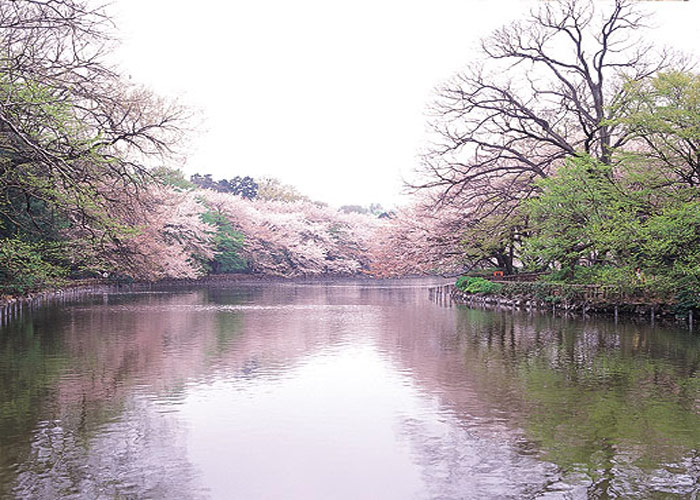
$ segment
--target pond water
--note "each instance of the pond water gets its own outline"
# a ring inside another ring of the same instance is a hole
[[[685,329],[621,321],[564,319],[536,313],[478,310],[430,302],[425,281],[369,282],[256,283],[103,295],[70,305],[44,307],[0,328],[0,498],[163,498],[320,499],[593,498],[624,497],[693,498],[700,492],[700,336]]]

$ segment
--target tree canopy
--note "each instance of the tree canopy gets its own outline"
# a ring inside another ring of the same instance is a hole
[[[543,3],[526,18],[499,29],[482,42],[480,57],[471,63],[467,70],[458,74],[439,88],[434,110],[433,128],[438,139],[423,157],[427,178],[417,186],[439,188],[439,197],[449,201],[478,201],[477,208],[483,211],[502,203],[511,204],[532,194],[535,179],[548,177],[564,159],[579,153],[585,153],[605,163],[611,162],[613,152],[627,143],[631,132],[624,121],[614,120],[613,112],[627,101],[629,87],[624,85],[626,81],[641,81],[671,64],[673,59],[667,52],[658,52],[642,40],[639,31],[644,25],[644,17],[631,0],[615,0],[612,6],[591,1],[561,0]]]
[[[480,57],[438,89],[431,119],[436,139],[426,152],[422,180],[412,185],[430,194],[426,209],[434,223],[432,241],[458,241],[462,269],[495,266],[510,274],[518,269],[554,270],[559,278],[584,282],[641,284],[671,299],[673,285],[682,283],[685,290],[700,291],[693,248],[697,235],[694,214],[700,200],[698,191],[699,139],[698,76],[690,60],[672,51],[650,45],[643,36],[647,21],[634,1],[616,0],[609,4],[590,1],[560,0],[540,3],[525,19],[506,25],[482,41]],[[682,241],[688,250],[681,252],[675,241]],[[641,268],[644,284],[636,277]]]
[[[135,203],[148,177],[148,168],[156,162],[161,162],[174,155],[185,113],[181,107],[158,98],[146,90],[129,83],[107,64],[105,56],[112,43],[111,22],[102,9],[78,0],[17,1],[0,3],[0,239],[13,238],[29,242],[40,240],[87,242],[94,248],[123,244],[130,237],[124,223],[114,218],[116,206]],[[84,255],[76,259],[75,251],[87,244],[64,245],[63,259],[72,262],[88,260]],[[58,252],[43,255],[54,263],[59,256]]]

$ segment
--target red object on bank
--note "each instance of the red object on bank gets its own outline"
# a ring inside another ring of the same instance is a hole
[[[503,271],[494,271],[493,274],[494,277],[502,277],[504,275]]]

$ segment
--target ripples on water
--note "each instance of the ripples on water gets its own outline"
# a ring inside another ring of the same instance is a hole
[[[0,497],[39,498],[482,498],[691,497],[699,492],[698,337],[681,330],[589,320],[584,322],[508,312],[472,310],[430,303],[425,286],[410,282],[376,285],[366,283],[260,284],[100,296],[84,304],[39,310],[0,330]]]

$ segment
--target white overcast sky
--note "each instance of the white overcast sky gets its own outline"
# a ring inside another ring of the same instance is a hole
[[[473,59],[478,40],[496,28],[525,14],[538,0],[355,0],[342,2],[325,0],[112,0],[111,8],[123,43],[116,56],[125,74],[163,95],[174,96],[201,113],[201,123],[191,143],[185,173],[211,173],[215,179],[244,175],[276,177],[316,199],[335,205],[381,203],[386,207],[402,203],[402,180],[418,167],[417,152],[425,143],[425,111],[434,87]],[[661,41],[699,54],[700,0],[643,3],[646,8],[655,12],[656,36]]]

